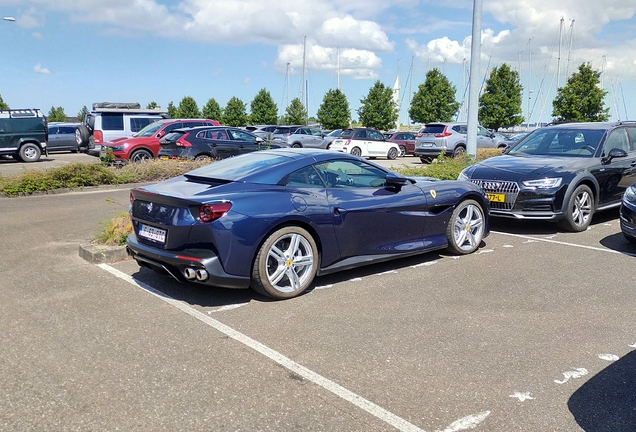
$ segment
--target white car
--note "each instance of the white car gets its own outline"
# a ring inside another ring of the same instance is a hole
[[[332,141],[330,148],[332,150],[348,153],[356,156],[372,158],[381,157],[393,160],[399,156],[400,150],[398,145],[390,141],[386,141],[384,135],[375,129],[365,128],[353,128],[351,129],[344,129],[337,138]]]

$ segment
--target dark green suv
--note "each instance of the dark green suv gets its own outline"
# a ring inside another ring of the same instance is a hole
[[[10,155],[16,160],[23,162],[33,162],[38,161],[42,153],[48,155],[47,151],[48,131],[46,118],[39,109],[12,109],[8,110],[0,110],[0,155]]]

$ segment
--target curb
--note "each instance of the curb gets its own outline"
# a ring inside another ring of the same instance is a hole
[[[116,246],[96,245],[88,243],[79,245],[79,256],[89,262],[95,264],[122,260],[128,258],[128,254],[125,246]]]

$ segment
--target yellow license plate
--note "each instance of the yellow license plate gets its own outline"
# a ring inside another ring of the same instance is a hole
[[[486,193],[487,197],[490,202],[501,202],[501,203],[505,202],[505,194],[501,193]]]

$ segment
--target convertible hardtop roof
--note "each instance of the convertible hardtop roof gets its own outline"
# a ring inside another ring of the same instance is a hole
[[[327,150],[298,148],[279,148],[281,149],[262,150],[224,159],[185,174],[186,178],[199,177],[222,180],[266,184],[276,184],[284,177],[292,172],[314,163],[335,159],[361,161],[359,158],[345,153]],[[364,161],[385,171],[389,170],[369,161]]]

